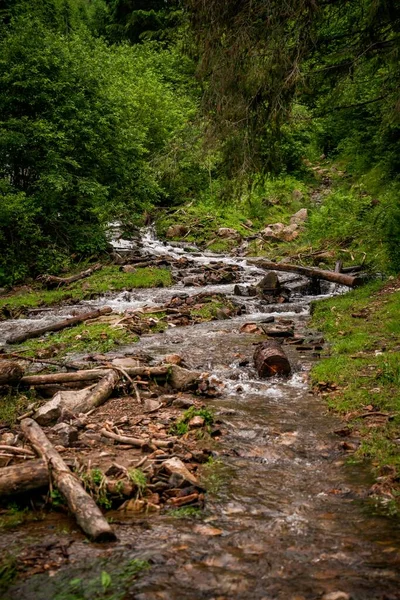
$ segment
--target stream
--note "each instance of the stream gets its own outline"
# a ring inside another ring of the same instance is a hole
[[[55,548],[65,556],[61,568],[37,574],[12,586],[2,600],[71,600],[103,598],[146,600],[231,600],[400,600],[400,528],[397,522],[373,510],[368,494],[373,481],[367,468],[350,460],[340,437],[333,432],[344,426],[341,421],[327,412],[325,403],[309,390],[307,373],[318,356],[311,352],[300,352],[292,345],[285,346],[294,372],[289,378],[259,379],[251,364],[255,345],[263,336],[239,333],[243,323],[260,322],[273,315],[276,325],[292,319],[297,332],[308,334],[307,325],[311,300],[343,292],[332,284],[324,285],[321,296],[304,295],[298,291],[300,276],[280,273],[279,279],[293,291],[289,303],[267,305],[257,298],[235,297],[243,306],[242,315],[228,319],[202,323],[186,327],[171,327],[161,334],[143,335],[134,348],[159,360],[167,354],[179,352],[189,367],[209,372],[225,385],[222,396],[204,401],[215,413],[224,432],[215,449],[216,472],[211,477],[203,519],[176,519],[166,513],[123,519],[116,514],[114,520],[118,541],[109,545],[89,544],[79,532],[63,531],[63,526],[70,523],[67,516],[50,514],[46,520],[1,533],[0,546],[3,550],[28,544],[40,546],[45,554]],[[84,307],[110,306],[117,312],[161,304],[179,294],[195,295],[203,291],[220,292],[233,298],[233,284],[192,287],[178,284],[173,287],[115,293],[74,306],[30,315],[26,318],[0,323],[0,337],[49,323]],[[185,256],[198,266],[221,262],[239,266],[241,283],[256,284],[266,272],[247,264],[245,258],[201,252],[189,244],[166,244],[157,240],[150,227],[142,237],[139,246],[143,257]],[[122,566],[135,559],[149,562],[150,568],[143,570],[119,596],[118,581],[123,579]],[[91,582],[105,571],[112,578],[110,587],[103,582],[104,596],[90,593]],[[117,229],[113,244],[117,252],[129,252],[135,242],[118,238]],[[71,583],[79,578],[87,583],[87,591],[74,592]]]

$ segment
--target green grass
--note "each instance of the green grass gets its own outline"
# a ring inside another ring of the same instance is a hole
[[[19,349],[23,348],[25,356],[50,357],[48,356],[59,358],[69,353],[88,353],[92,352],[103,353],[107,352],[119,345],[131,344],[138,341],[138,337],[123,328],[118,328],[106,323],[85,323],[66,329],[60,332],[48,334],[46,337],[26,341],[23,346],[18,346]]]
[[[400,289],[391,293],[381,283],[372,283],[340,297],[335,297],[315,304],[311,326],[323,332],[330,345],[328,354],[312,370],[312,383],[324,391],[328,405],[331,409],[347,417],[351,426],[361,438],[361,444],[354,458],[361,460],[369,458],[377,474],[386,465],[392,465],[400,474],[400,457],[399,448],[395,440],[400,437],[400,329],[399,325],[400,305]],[[369,411],[386,413],[392,416],[390,420],[379,422],[359,416]]]
[[[207,462],[200,467],[200,481],[207,491],[209,493],[217,495],[223,491],[223,489],[227,484],[233,475],[231,470],[222,460],[213,458],[211,455]]]
[[[147,489],[148,484],[146,475],[141,469],[135,468],[128,471],[128,476],[131,482],[136,486],[137,490],[137,497],[142,497]]]
[[[194,507],[182,507],[168,510],[168,515],[178,519],[201,518],[202,512],[200,508]]]
[[[36,400],[35,393],[30,391],[25,394],[16,393],[13,391],[0,397],[0,424],[11,427],[15,425],[18,417],[26,412],[29,405]]]
[[[132,273],[125,273],[119,270],[119,266],[109,265],[94,273],[90,277],[57,289],[49,290],[38,284],[34,284],[30,290],[23,289],[5,297],[0,298],[0,311],[6,307],[11,311],[23,308],[33,308],[41,306],[50,306],[64,301],[77,302],[81,300],[95,297],[109,292],[139,288],[168,287],[173,283],[170,271],[166,269],[151,267],[141,268]]]
[[[207,429],[211,427],[214,421],[214,416],[213,412],[208,409],[204,408],[197,409],[194,405],[187,410],[183,414],[181,418],[170,428],[170,433],[173,435],[182,435],[186,434],[189,430],[189,422],[193,417],[197,416],[201,416],[204,420],[204,424]]]

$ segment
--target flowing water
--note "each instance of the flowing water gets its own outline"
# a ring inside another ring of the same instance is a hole
[[[253,298],[242,298],[247,314],[232,319],[170,329],[163,334],[144,336],[135,347],[157,358],[178,351],[189,366],[213,373],[225,385],[222,397],[204,401],[214,408],[224,432],[216,451],[215,471],[211,473],[204,520],[176,519],[166,515],[115,522],[118,542],[107,547],[86,544],[81,536],[64,534],[68,565],[53,573],[37,575],[13,588],[5,598],[23,600],[75,599],[92,597],[67,595],[71,579],[83,576],[87,582],[103,569],[113,577],[121,565],[132,559],[148,560],[152,566],[134,581],[125,595],[114,597],[141,600],[231,599],[256,600],[311,600],[325,597],[334,600],[392,600],[400,598],[400,530],[396,522],[371,510],[368,492],[372,482],[366,467],[350,462],[335,431],[342,424],[328,413],[323,401],[309,391],[307,373],[315,357],[305,356],[288,346],[288,351],[293,367],[293,375],[287,379],[259,380],[251,366],[254,344],[261,338],[239,333],[240,326],[247,321],[261,321],[272,314],[277,321],[289,318],[295,321],[298,331],[306,330],[310,298],[298,295],[288,304],[264,306]],[[161,303],[179,293],[194,294],[204,289],[177,286],[167,289],[127,292],[92,301],[89,306],[107,304],[120,310]],[[219,255],[189,252],[180,247],[161,244],[148,232],[142,240],[141,253],[151,256],[188,256],[199,265],[222,259]],[[256,283],[264,274],[239,257],[224,257],[226,263],[241,265],[243,282]],[[30,537],[41,536],[50,549],[54,538],[54,523],[50,521],[31,528]],[[48,322],[54,316],[44,314],[17,324],[21,328],[32,327],[32,321]],[[204,287],[231,295],[234,285]],[[120,240],[114,244],[119,250],[129,249],[131,243]],[[294,283],[299,279],[288,274],[282,279]],[[28,532],[15,533],[21,544]],[[336,293],[332,286],[324,292]]]

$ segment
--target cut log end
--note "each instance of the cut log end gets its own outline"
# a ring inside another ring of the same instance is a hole
[[[254,354],[254,362],[258,375],[263,378],[270,377],[277,375],[289,375],[291,371],[290,362],[282,348],[282,346],[277,342],[273,340],[264,342],[258,346]]]

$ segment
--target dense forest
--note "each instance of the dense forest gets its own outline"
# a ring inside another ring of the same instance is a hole
[[[0,92],[1,126],[0,285],[11,285],[43,272],[60,273],[74,263],[107,251],[107,223],[117,219],[129,227],[142,224],[163,210],[188,202],[220,215],[265,226],[274,215],[284,220],[294,194],[309,202],[310,218],[301,243],[314,248],[332,246],[361,253],[372,266],[386,272],[400,270],[400,205],[399,201],[400,133],[400,5],[393,0],[284,0],[244,0],[236,3],[225,0],[2,0],[0,14]],[[309,196],[323,187],[327,171],[330,178],[322,203],[312,203]]]

